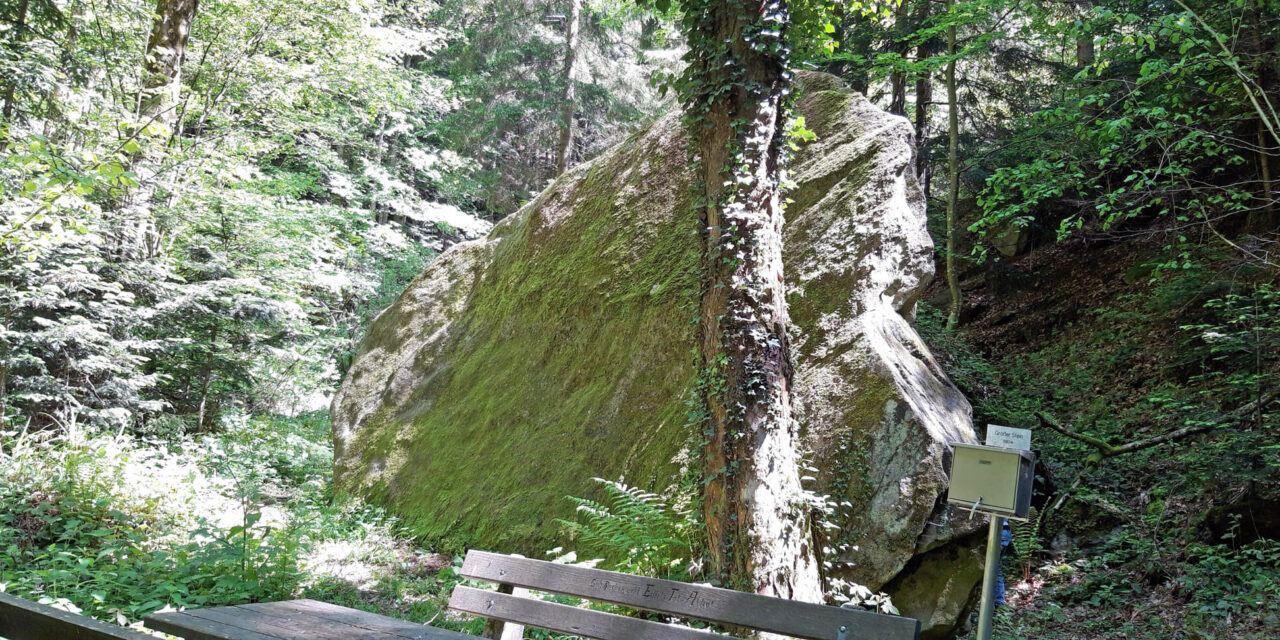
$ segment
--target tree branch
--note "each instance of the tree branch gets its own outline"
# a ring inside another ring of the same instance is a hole
[[[1035,415],[1041,424],[1066,436],[1097,448],[1101,457],[1112,457],[1155,446],[1219,428],[1233,423],[1240,418],[1250,413],[1264,408],[1276,400],[1280,395],[1280,391],[1271,391],[1255,400],[1239,407],[1226,415],[1224,420],[1215,423],[1183,427],[1152,437],[1134,441],[1121,445],[1112,445],[1100,439],[1067,429],[1057,419],[1042,412],[1036,412]]]
[[[1107,457],[1115,455],[1114,450],[1117,448],[1100,439],[1072,431],[1064,427],[1057,419],[1042,412],[1036,411],[1035,415],[1041,424],[1066,436],[1093,446],[1098,449],[1102,455]]]

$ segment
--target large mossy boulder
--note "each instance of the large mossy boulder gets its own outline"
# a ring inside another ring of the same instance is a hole
[[[593,477],[612,478],[659,492],[677,483],[693,433],[686,404],[694,390],[700,243],[684,137],[678,119],[671,115],[598,158],[567,173],[481,240],[456,245],[429,266],[374,323],[333,404],[337,489],[388,505],[409,527],[429,540],[537,555],[561,542],[557,518],[573,518],[568,496],[595,496]],[[792,161],[784,256],[796,359],[795,406],[815,473],[810,488],[847,504],[835,514],[841,529],[831,540],[839,576],[876,588],[905,583],[917,591],[932,589],[930,557],[961,557],[929,552],[959,543],[970,528],[944,524],[947,441],[973,441],[969,404],[943,374],[910,324],[918,295],[933,275],[932,244],[912,166],[912,129],[905,120],[886,114],[829,76],[805,75],[798,110],[818,139],[801,147]],[[902,594],[903,601],[931,603],[929,611],[903,611],[944,628],[973,590],[947,577],[950,600]]]

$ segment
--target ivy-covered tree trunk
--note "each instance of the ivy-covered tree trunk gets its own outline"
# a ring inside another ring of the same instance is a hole
[[[566,41],[564,72],[565,89],[561,109],[561,126],[557,158],[557,176],[568,168],[573,141],[573,129],[575,109],[575,90],[573,75],[578,46],[578,35],[582,0],[571,0],[571,7],[565,27]]]
[[[139,97],[138,113],[141,118],[167,124],[173,121],[178,102],[182,66],[193,21],[196,15],[199,0],[158,0],[151,31],[144,55],[142,87]]]
[[[822,591],[799,478],[797,429],[791,414],[792,366],[787,333],[788,319],[782,261],[782,203],[780,195],[788,94],[791,87],[785,31],[790,19],[785,2],[769,0],[699,0],[686,3],[686,28],[691,50],[682,88],[687,126],[697,146],[698,173],[704,201],[699,208],[704,224],[704,278],[700,302],[700,351],[707,413],[703,505],[711,576],[730,586],[787,598],[818,601]]]

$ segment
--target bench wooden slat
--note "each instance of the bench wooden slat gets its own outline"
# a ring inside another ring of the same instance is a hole
[[[823,605],[797,602],[714,587],[696,585],[472,550],[468,553],[461,572],[462,576],[682,616],[813,640],[835,640],[841,626],[846,626],[848,640],[915,640],[919,633],[919,622],[915,619]]]
[[[191,640],[365,640],[462,640],[473,636],[308,599],[156,613],[146,617],[147,627]],[[143,636],[148,640],[155,640],[149,636]]]
[[[144,624],[149,628],[190,640],[226,640],[230,637],[228,626],[219,622],[190,615],[193,610],[149,614],[144,619]],[[276,637],[237,627],[233,627],[235,640],[280,640]]]
[[[472,636],[426,626],[385,616],[309,599],[240,605],[244,608],[271,614],[287,613],[300,614],[395,636],[407,640],[432,640],[448,638],[468,638]]]
[[[15,640],[155,640],[154,637],[123,627],[33,602],[5,593],[0,593],[0,636]]]
[[[456,586],[451,596],[449,608],[470,614],[512,622],[519,622],[553,631],[600,640],[733,640],[727,636],[710,632],[585,609],[539,600],[460,586]]]
[[[312,616],[282,612],[265,613],[241,606],[186,610],[183,614],[279,638],[307,637],[316,640],[398,640],[395,636],[376,631],[316,618]]]

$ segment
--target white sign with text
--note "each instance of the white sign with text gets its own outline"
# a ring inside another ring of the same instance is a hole
[[[989,424],[985,444],[989,446],[1028,451],[1031,451],[1031,430],[1008,427],[999,425]]]

